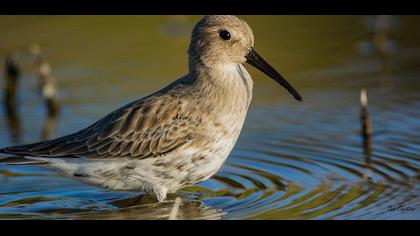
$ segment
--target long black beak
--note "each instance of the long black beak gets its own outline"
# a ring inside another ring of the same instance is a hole
[[[288,92],[297,100],[302,102],[302,98],[301,96],[285,79],[256,52],[254,48],[251,48],[246,56],[247,61],[246,62],[253,66],[267,75],[276,81],[289,91]]]

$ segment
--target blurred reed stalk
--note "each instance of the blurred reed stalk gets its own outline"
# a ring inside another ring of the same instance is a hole
[[[58,90],[57,81],[52,74],[52,70],[50,65],[44,58],[42,54],[42,50],[38,44],[34,44],[30,46],[30,51],[34,58],[34,63],[36,67],[36,72],[38,76],[39,82],[39,87],[42,95],[45,100],[48,113],[48,116],[57,116],[60,106],[58,95]]]
[[[369,171],[371,163],[372,141],[372,127],[369,113],[367,108],[368,104],[367,91],[364,89],[361,90],[360,99],[361,110],[360,112],[361,126],[362,130],[361,134],[363,141],[363,145],[365,157],[365,163]],[[370,174],[366,174],[364,178],[370,178]]]
[[[49,138],[55,129],[56,127],[58,113],[60,109],[60,103],[58,95],[58,82],[52,74],[52,69],[50,65],[44,58],[42,54],[42,50],[38,44],[33,44],[30,48],[30,52],[34,58],[34,63],[36,68],[36,72],[38,76],[39,89],[44,99],[47,111],[47,117],[44,123],[41,135],[43,139]]]
[[[18,64],[18,60],[16,55],[7,55],[5,62],[5,82],[4,91],[4,103],[6,110],[6,115],[8,120],[12,139],[15,143],[19,141],[20,133],[20,122],[19,117],[17,111],[17,96],[16,94],[18,81],[21,71]]]
[[[391,73],[390,56],[390,36],[389,36],[391,28],[391,16],[385,15],[379,15],[374,18],[373,26],[372,39],[373,46],[375,51],[381,62],[382,68],[381,75],[382,73],[381,80],[381,86],[389,87],[393,88],[394,84],[390,77]]]
[[[178,219],[178,215],[179,209],[181,202],[182,199],[180,197],[176,197],[173,207],[169,215],[168,219],[171,220],[176,220]]]
[[[389,42],[390,20],[390,16],[384,15],[379,15],[374,18],[373,32],[372,39],[373,44],[381,61],[383,68],[384,73],[389,72],[390,68],[389,63],[389,57],[388,53],[387,44]]]

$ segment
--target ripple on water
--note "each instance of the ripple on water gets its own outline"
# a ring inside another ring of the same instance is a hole
[[[259,116],[267,117],[270,113],[270,120],[284,120],[285,113],[278,114],[276,108],[266,107],[261,112],[255,111],[251,122],[257,122],[258,128],[248,130],[247,136],[241,139],[237,148],[232,154],[220,176],[219,180],[225,183],[230,197],[215,201],[203,199],[207,204],[227,211],[226,218],[289,219],[322,219],[326,218],[341,219],[374,218],[378,219],[401,218],[397,213],[389,211],[388,207],[404,205],[414,207],[419,205],[419,187],[417,181],[419,177],[419,160],[418,156],[420,145],[414,140],[419,140],[420,133],[409,132],[418,129],[419,121],[405,117],[403,126],[392,124],[401,114],[391,120],[385,115],[373,120],[374,127],[378,126],[382,132],[375,132],[373,137],[375,141],[372,155],[367,157],[361,147],[361,141],[359,137],[358,116],[354,116],[354,109],[339,109],[333,120],[324,113],[317,112],[317,106],[312,110],[305,107],[306,112],[313,114],[302,122],[305,126],[306,133],[287,122],[288,126],[264,127],[266,123],[259,123]],[[402,114],[414,108],[409,105],[394,104]],[[404,218],[419,218],[419,213],[414,212]],[[323,128],[322,121],[331,123],[331,128]],[[333,107],[347,105],[340,100],[340,104],[328,104]],[[234,185],[225,179],[236,180]],[[242,194],[238,194],[238,190],[242,190]],[[334,128],[339,125],[342,129]],[[292,135],[297,133],[301,136]]]
[[[420,202],[419,191],[420,142],[419,121],[419,112],[413,111],[417,103],[400,104],[400,99],[383,100],[379,107],[371,103],[372,121],[374,129],[372,154],[367,156],[361,146],[358,107],[354,105],[357,99],[349,99],[354,95],[353,91],[343,91],[339,100],[324,99],[328,94],[313,94],[303,109],[284,104],[254,108],[249,114],[245,129],[238,143],[221,172],[209,180],[194,186],[182,189],[179,193],[183,199],[179,209],[178,218],[183,219],[398,219],[403,218],[420,219],[418,211],[403,214],[388,210],[390,206],[404,205],[418,208]],[[168,201],[163,203],[156,203],[153,197],[127,192],[114,192],[82,184],[70,179],[62,177],[49,170],[37,167],[2,167],[0,169],[0,218],[128,219],[167,219],[173,207],[175,196],[169,196]],[[324,111],[325,107],[335,108],[331,114]],[[380,96],[381,91],[370,91],[375,96]],[[388,112],[388,108],[399,113]]]

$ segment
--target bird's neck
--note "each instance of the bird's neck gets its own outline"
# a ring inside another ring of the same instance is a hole
[[[217,98],[223,106],[229,109],[248,108],[250,102],[252,97],[253,81],[246,69],[241,64],[231,63],[229,64],[214,64],[210,66],[203,65],[197,66],[192,70],[190,70],[190,76],[194,78],[195,82],[200,90],[200,93],[209,97],[209,99]]]

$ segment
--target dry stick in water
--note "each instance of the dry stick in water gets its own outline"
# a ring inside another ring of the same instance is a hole
[[[20,134],[20,123],[17,111],[17,107],[16,94],[18,80],[20,73],[20,71],[16,57],[11,55],[7,55],[5,63],[5,80],[6,78],[4,89],[5,89],[4,96],[4,104],[6,109],[6,113],[9,124],[9,127],[11,132],[11,136],[14,142],[18,142]]]
[[[181,198],[179,197],[178,196],[175,200],[173,207],[169,215],[169,220],[177,220],[177,217],[179,209],[181,202]]]
[[[371,163],[372,138],[372,127],[370,118],[369,113],[367,108],[368,102],[367,93],[365,89],[362,89],[360,94],[361,114],[360,114],[362,129],[362,133],[361,133],[363,141],[363,145],[365,156],[365,163],[369,171]],[[367,174],[363,177],[367,178],[370,178],[370,174]]]

